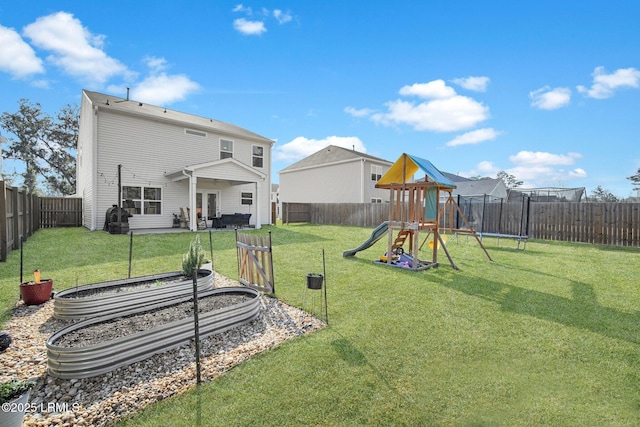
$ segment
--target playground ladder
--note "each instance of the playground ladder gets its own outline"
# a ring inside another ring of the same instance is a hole
[[[403,246],[407,238],[413,235],[413,230],[408,230],[402,229],[398,234],[392,246],[392,251],[394,251],[398,248]]]

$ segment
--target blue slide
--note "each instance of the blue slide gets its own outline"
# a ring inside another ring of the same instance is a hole
[[[343,257],[350,257],[354,256],[358,252],[364,250],[370,247],[374,244],[383,236],[384,236],[388,229],[388,223],[389,222],[385,221],[378,226],[371,234],[371,235],[366,241],[356,248],[351,250],[347,250],[343,252]]]

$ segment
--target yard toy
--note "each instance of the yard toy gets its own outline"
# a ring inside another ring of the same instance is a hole
[[[432,164],[427,160],[404,153],[376,183],[376,188],[390,189],[389,220],[382,223],[372,232],[371,237],[358,247],[344,252],[343,257],[353,256],[359,251],[369,248],[386,234],[388,238],[386,253],[408,253],[412,262],[394,263],[393,257],[386,257],[386,265],[406,268],[410,264],[412,270],[423,270],[438,266],[437,256],[440,245],[453,268],[458,269],[444,244],[441,231],[469,234],[474,237],[489,259],[492,260],[486,249],[451,195],[457,185],[447,178]],[[420,231],[428,233],[427,238],[433,233],[432,257],[430,261],[418,259],[418,248]],[[454,210],[467,228],[453,227]],[[424,173],[424,178],[413,180],[416,173]],[[443,221],[446,212],[449,221]],[[408,250],[403,249],[406,242],[408,242]],[[394,240],[394,234],[397,229],[397,234]]]

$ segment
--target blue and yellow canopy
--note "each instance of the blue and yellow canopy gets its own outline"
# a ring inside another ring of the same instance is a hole
[[[398,159],[376,184],[376,187],[381,187],[393,184],[400,184],[412,182],[414,174],[420,170],[426,174],[430,181],[434,182],[439,186],[453,189],[457,187],[455,183],[444,176],[432,163],[425,159],[403,153]]]

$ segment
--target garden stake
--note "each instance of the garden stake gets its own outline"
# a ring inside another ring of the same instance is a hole
[[[195,353],[196,362],[197,385],[199,386],[201,382],[200,349],[199,325],[198,302],[197,277],[198,272],[197,267],[192,270],[193,286],[193,294],[194,324]]]
[[[209,230],[209,236],[210,246],[210,250],[212,266],[212,270],[214,270],[213,255],[212,237],[212,232],[213,231]]]
[[[20,240],[20,283],[23,283],[23,245],[24,241],[21,235]]]
[[[325,251],[323,247],[322,252],[323,265],[324,283],[324,290],[325,310],[325,318],[327,325],[329,325],[328,318],[327,294],[326,285],[327,282],[325,256]]]
[[[130,240],[129,257],[129,261],[128,278],[131,278],[132,257],[132,253],[133,237],[133,231],[131,231],[130,234]]]

